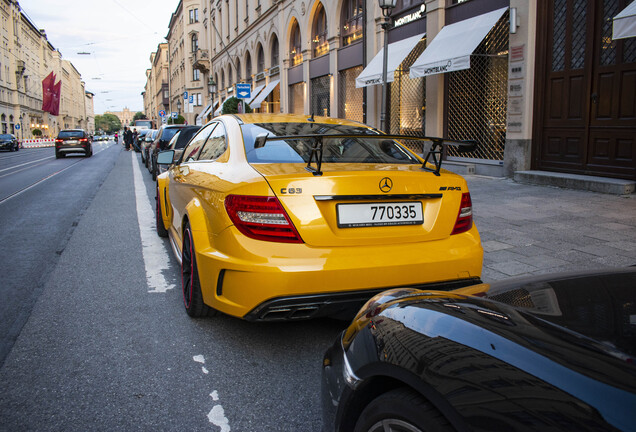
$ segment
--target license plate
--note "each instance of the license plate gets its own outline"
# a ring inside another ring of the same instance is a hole
[[[412,225],[423,224],[423,211],[421,202],[383,202],[377,203],[336,204],[338,227],[344,228],[379,226],[404,225]]]
[[[76,140],[68,140],[67,139],[66,144],[76,144],[79,142]]]

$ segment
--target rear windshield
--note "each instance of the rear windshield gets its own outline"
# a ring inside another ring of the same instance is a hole
[[[83,131],[60,131],[59,136],[59,138],[82,138],[84,135]]]
[[[161,136],[161,139],[167,141],[165,142],[169,142],[173,137],[176,133],[180,131],[180,128],[171,128],[169,129],[164,129]]]
[[[309,139],[267,141],[263,147],[254,148],[255,139],[258,135],[267,133],[272,136],[317,135],[327,136],[334,135],[333,137],[323,139],[323,163],[363,163],[420,164],[419,160],[394,140],[374,138],[338,138],[337,135],[348,135],[361,134],[375,136],[379,136],[376,132],[364,127],[311,123],[257,123],[241,125],[247,159],[251,163],[308,163],[315,140]]]
[[[175,149],[180,149],[185,147],[196,132],[198,132],[199,128],[188,128],[186,129],[181,131],[177,141],[175,145]]]
[[[10,140],[14,138],[12,135],[8,134],[0,134],[0,139],[5,140]]]

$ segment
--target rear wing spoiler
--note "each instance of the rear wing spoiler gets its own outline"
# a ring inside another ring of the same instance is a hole
[[[425,159],[421,169],[432,172],[439,177],[442,161],[443,146],[451,146],[456,148],[459,153],[469,153],[474,151],[477,147],[478,143],[473,140],[462,141],[436,137],[420,137],[405,135],[359,134],[310,135],[274,136],[265,133],[257,136],[254,143],[254,148],[259,148],[264,147],[267,141],[292,140],[313,140],[313,144],[309,160],[305,169],[310,172],[315,176],[322,175],[321,167],[322,163],[323,147],[323,138],[356,138],[390,140],[405,140],[414,141],[431,142],[431,146],[424,158]],[[433,169],[426,166],[430,162],[436,167]],[[316,166],[312,166],[313,161]]]

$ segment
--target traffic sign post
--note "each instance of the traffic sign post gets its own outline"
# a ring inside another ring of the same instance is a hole
[[[238,98],[241,99],[249,99],[251,96],[251,84],[247,83],[237,83],[236,86],[236,93]]]
[[[188,99],[188,93],[186,90],[183,94],[183,99],[186,100]]]
[[[163,118],[164,116],[165,118],[166,114],[165,110],[160,110],[158,114],[159,114],[159,116]]]

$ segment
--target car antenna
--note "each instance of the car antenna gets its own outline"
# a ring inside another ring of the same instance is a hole
[[[314,117],[313,111],[312,113],[311,113],[309,118],[307,118],[307,121],[314,122],[315,122]]]

